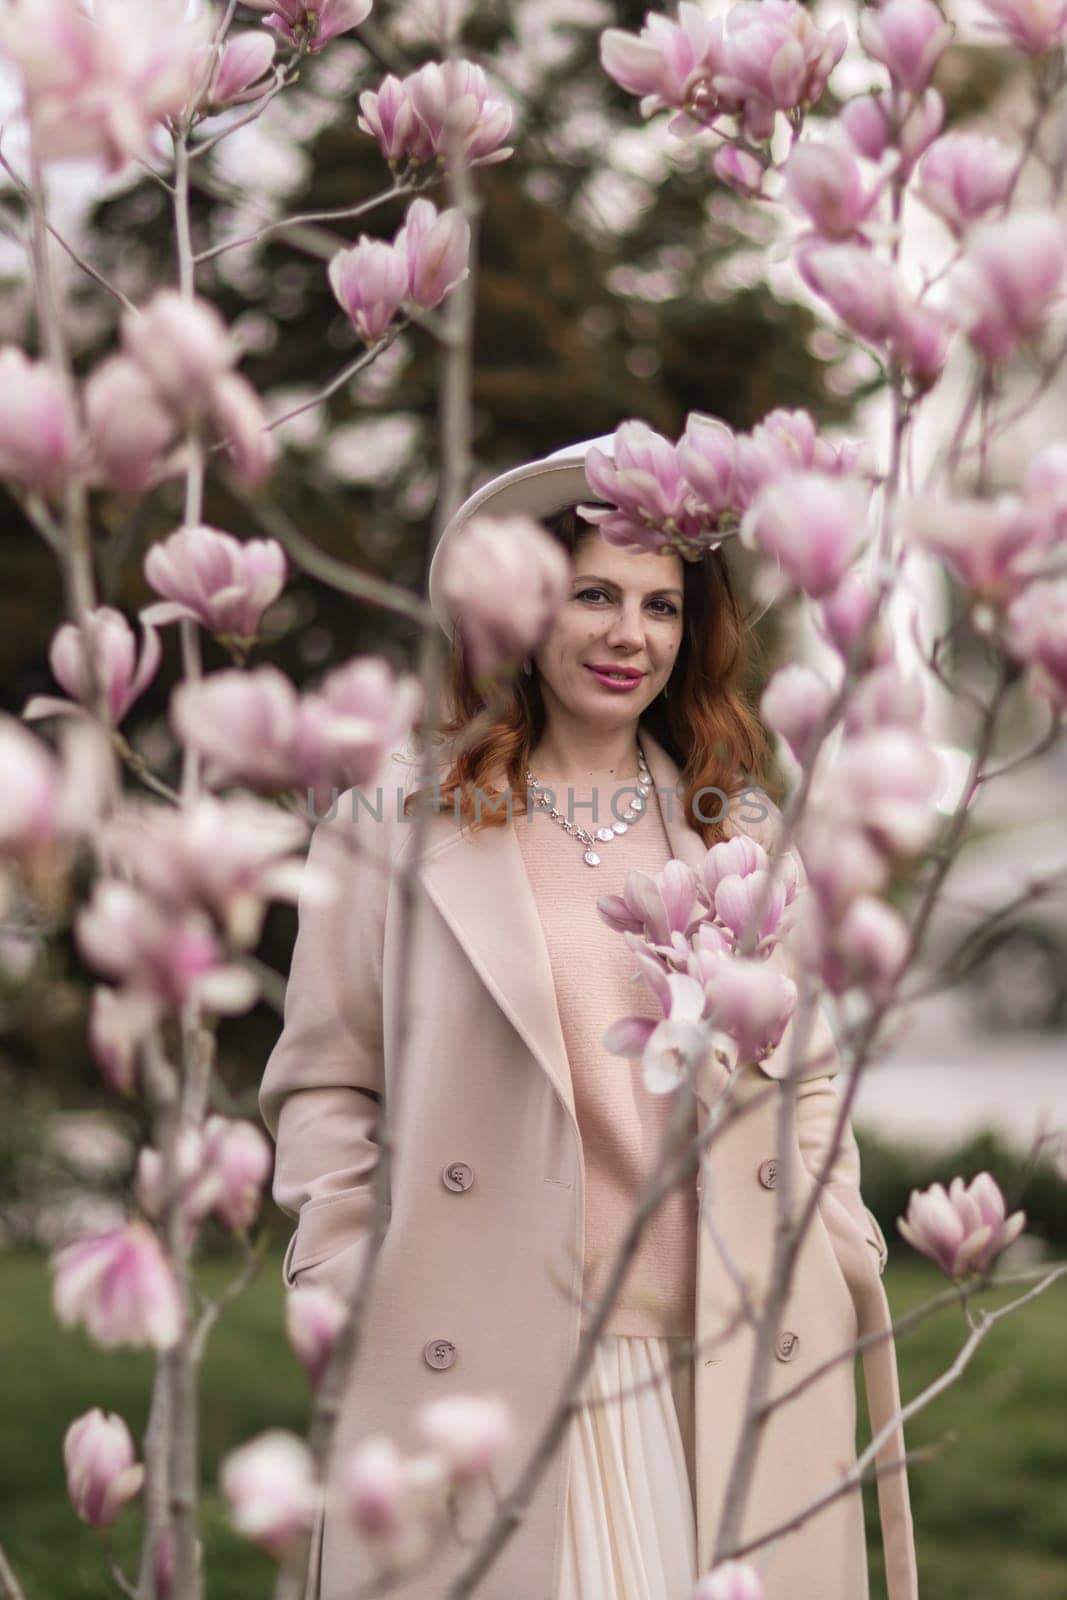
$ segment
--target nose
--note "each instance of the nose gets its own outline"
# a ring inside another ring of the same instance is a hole
[[[635,597],[631,600],[624,599],[613,611],[607,632],[604,637],[605,644],[614,649],[624,649],[637,650],[644,646],[644,626],[639,598]]]

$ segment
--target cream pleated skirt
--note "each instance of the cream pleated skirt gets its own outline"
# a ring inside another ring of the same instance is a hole
[[[671,1369],[671,1352],[681,1353],[691,1342],[667,1337],[602,1335],[580,1392],[586,1404],[572,1417],[567,1442],[570,1464],[559,1600],[687,1600],[696,1581],[693,1367],[689,1355]]]

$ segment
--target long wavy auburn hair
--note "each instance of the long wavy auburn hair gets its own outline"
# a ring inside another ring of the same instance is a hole
[[[707,551],[698,561],[683,561],[683,638],[667,687],[641,715],[638,728],[647,728],[679,765],[685,817],[709,846],[723,837],[722,819],[706,820],[726,808],[705,794],[700,801],[702,817],[694,809],[694,795],[715,788],[732,797],[753,788],[774,794],[769,745],[744,687],[753,646],[721,550]],[[526,806],[525,771],[547,723],[539,675],[520,672],[490,706],[474,684],[457,630],[452,631],[445,688],[446,711],[433,737],[439,753],[437,784],[431,791],[435,808],[453,811],[471,831],[506,825],[509,812],[490,777],[503,764],[512,793],[512,806]],[[598,530],[578,517],[574,505],[541,520],[572,557]],[[410,814],[420,802],[417,790],[407,796],[403,809]],[[465,735],[462,749],[450,753],[449,748],[459,734]],[[428,730],[419,729],[415,744],[424,749]],[[476,814],[475,793],[481,797]]]

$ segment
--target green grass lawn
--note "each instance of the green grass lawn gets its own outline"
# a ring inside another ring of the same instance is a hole
[[[911,1474],[923,1600],[1065,1600],[1067,1592],[1067,1368],[1063,1358],[1067,1290],[1063,1283],[992,1331],[958,1384],[908,1427],[909,1448],[942,1441],[940,1459],[914,1467]],[[80,1334],[59,1329],[51,1313],[45,1260],[27,1252],[0,1257],[0,1536],[25,1587],[26,1600],[90,1600],[116,1594],[91,1531],[76,1520],[66,1501],[61,1458],[61,1438],[70,1420],[95,1404],[121,1413],[139,1437],[147,1407],[152,1362],[141,1353],[96,1351]],[[305,1378],[287,1352],[282,1326],[282,1288],[278,1259],[271,1256],[251,1289],[227,1312],[215,1333],[205,1365],[202,1433],[205,1552],[210,1600],[257,1600],[270,1594],[273,1566],[230,1532],[217,1490],[217,1463],[228,1450],[270,1425],[305,1430],[309,1406]],[[962,1315],[955,1309],[926,1324],[899,1345],[902,1388],[908,1397],[946,1367],[965,1336]],[[936,1273],[912,1259],[891,1262],[886,1281],[897,1314],[943,1286]],[[114,1547],[129,1571],[135,1568],[138,1513],[130,1509],[116,1525]],[[874,1490],[867,1495],[873,1600],[883,1595]],[[225,1266],[211,1262],[202,1274],[209,1293],[225,1282]]]

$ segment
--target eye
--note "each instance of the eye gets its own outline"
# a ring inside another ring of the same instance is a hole
[[[672,616],[678,614],[678,609],[673,603],[665,599],[660,598],[649,602],[654,606],[664,607],[665,609],[658,612],[659,616]],[[601,587],[592,586],[577,593],[574,598],[579,600],[583,600],[591,596],[601,596],[605,598],[609,598]]]

